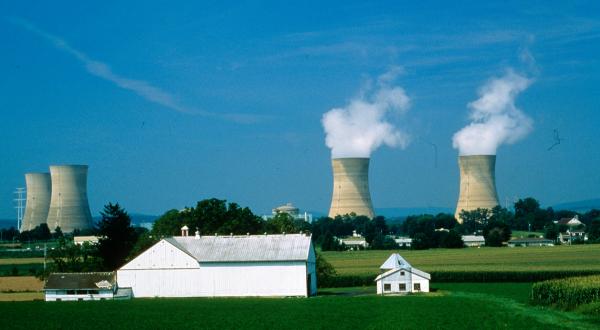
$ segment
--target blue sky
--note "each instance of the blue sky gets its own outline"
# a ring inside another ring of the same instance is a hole
[[[411,137],[407,149],[382,147],[373,152],[370,177],[372,198],[376,207],[455,206],[458,190],[457,150],[452,148],[452,135],[469,123],[467,104],[478,98],[477,90],[490,79],[512,69],[534,81],[516,100],[517,106],[533,120],[533,131],[519,142],[498,148],[497,179],[502,202],[532,195],[545,205],[600,197],[600,133],[600,2],[529,2],[515,1],[446,3],[421,1],[417,4],[393,2],[372,5],[348,0],[338,4],[261,2],[214,2],[186,3],[145,1],[88,3],[20,1],[0,4],[0,153],[0,218],[14,218],[12,190],[24,185],[24,172],[47,170],[49,163],[81,163],[89,165],[89,198],[94,215],[109,201],[118,201],[130,211],[153,214],[189,205],[208,197],[226,198],[261,213],[290,200],[303,209],[326,212],[331,192],[330,154],[320,120],[327,110],[346,105],[366,84],[396,66],[404,69],[395,82],[411,99],[411,108],[404,114],[390,119]],[[557,130],[562,143],[548,151]]]

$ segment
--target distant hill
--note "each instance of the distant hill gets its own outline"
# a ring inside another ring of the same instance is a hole
[[[397,207],[393,208],[375,208],[375,214],[383,216],[387,218],[404,218],[410,215],[430,214],[435,215],[439,213],[447,213],[454,214],[454,208],[436,207]]]
[[[581,213],[586,212],[592,209],[600,209],[600,199],[591,199],[587,200],[556,204],[552,206],[554,210],[569,210]]]

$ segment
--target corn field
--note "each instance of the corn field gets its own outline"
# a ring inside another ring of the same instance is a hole
[[[532,289],[531,298],[533,303],[544,305],[550,305],[566,309],[571,309],[581,305],[600,301],[600,275],[576,277],[546,281],[533,284]]]

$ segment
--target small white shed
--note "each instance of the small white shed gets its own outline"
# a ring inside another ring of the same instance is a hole
[[[93,300],[98,300],[113,299],[117,289],[114,272],[98,272],[96,273],[54,273],[50,274],[44,286],[45,298],[46,301],[70,301]]]
[[[316,294],[316,259],[310,236],[302,234],[213,236],[175,237],[163,239],[125,265],[117,271],[118,286],[131,288],[134,297],[231,297],[254,296],[310,296]]]
[[[430,274],[417,269],[411,266],[406,260],[396,253],[391,255],[380,268],[382,272],[375,280],[377,287],[377,293],[382,295],[389,294],[402,294],[420,292],[429,292],[429,282],[431,278]]]

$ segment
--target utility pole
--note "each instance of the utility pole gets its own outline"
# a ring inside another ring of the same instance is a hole
[[[19,187],[21,188],[16,188],[15,192],[16,198],[13,200],[17,203],[16,204],[15,208],[17,209],[17,230],[21,231],[21,227],[23,218],[24,203],[26,200],[24,196],[26,192],[25,188]]]

